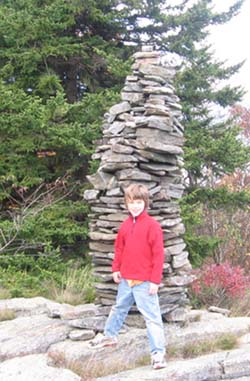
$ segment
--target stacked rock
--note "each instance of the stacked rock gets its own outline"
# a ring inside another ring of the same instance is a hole
[[[165,259],[163,279],[159,293],[162,314],[166,321],[174,321],[183,320],[184,307],[187,303],[187,297],[186,288],[191,280],[190,272],[191,268],[182,235],[185,229],[180,216],[180,209],[177,201],[181,198],[183,191],[182,159],[184,139],[184,131],[180,122],[181,108],[172,83],[175,73],[175,69],[166,57],[159,52],[153,51],[148,48],[134,54],[133,74],[127,76],[124,87],[121,94],[122,102],[113,106],[105,116],[103,126],[103,138],[98,142],[93,159],[100,159],[100,166],[96,173],[87,177],[94,189],[85,191],[84,197],[90,204],[91,210],[89,228],[90,241],[89,246],[94,265],[95,273],[100,282],[96,284],[98,300],[104,306],[110,306],[114,303],[117,286],[112,282],[111,263],[113,258],[114,242],[120,224],[127,216],[124,204],[123,190],[131,183],[142,183],[148,187],[151,197],[151,202],[148,212],[161,223],[164,234]]]

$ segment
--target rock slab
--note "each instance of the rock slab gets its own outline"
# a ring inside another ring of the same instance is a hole
[[[47,365],[47,356],[42,354],[37,355],[31,355],[23,357],[19,357],[6,361],[0,365],[0,380],[3,381],[81,381],[81,377],[80,377],[71,371],[67,369],[54,368]]]

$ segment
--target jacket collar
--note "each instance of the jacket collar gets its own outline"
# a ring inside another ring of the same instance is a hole
[[[131,213],[129,215],[132,221],[133,220],[138,221],[146,217],[144,216],[147,216],[147,212],[144,208],[144,210],[141,214],[136,217],[133,217]]]

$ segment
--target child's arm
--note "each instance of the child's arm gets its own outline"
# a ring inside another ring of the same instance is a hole
[[[150,233],[150,239],[149,237],[152,253],[152,270],[150,280],[151,283],[158,285],[160,284],[162,276],[164,260],[164,252],[163,233],[160,224],[159,225],[157,221],[151,228]],[[152,286],[152,290],[156,290],[156,287]]]
[[[121,229],[118,232],[115,242],[114,247],[114,259],[112,263],[112,265],[113,279],[115,283],[120,283],[121,277],[120,270],[122,254],[123,249],[124,245],[123,235]]]

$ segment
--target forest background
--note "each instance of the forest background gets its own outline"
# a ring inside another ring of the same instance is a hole
[[[41,295],[66,302],[75,303],[94,300],[93,275],[88,254],[88,206],[83,197],[84,190],[90,187],[85,175],[95,172],[99,164],[91,159],[96,140],[100,137],[103,114],[114,104],[120,101],[120,91],[131,68],[131,55],[144,44],[152,44],[156,49],[179,54],[180,63],[175,80],[176,91],[182,106],[186,140],[184,160],[186,193],[181,201],[182,217],[186,227],[185,239],[193,267],[201,269],[205,266],[229,266],[228,278],[242,268],[241,279],[250,268],[250,223],[249,214],[250,184],[249,161],[250,110],[240,104],[244,91],[240,86],[230,86],[230,78],[242,68],[243,61],[230,67],[215,58],[208,37],[212,27],[229,22],[240,11],[244,0],[237,1],[222,13],[214,10],[212,0],[183,1],[139,0],[49,0],[2,0],[0,7],[0,153],[0,298]]]

